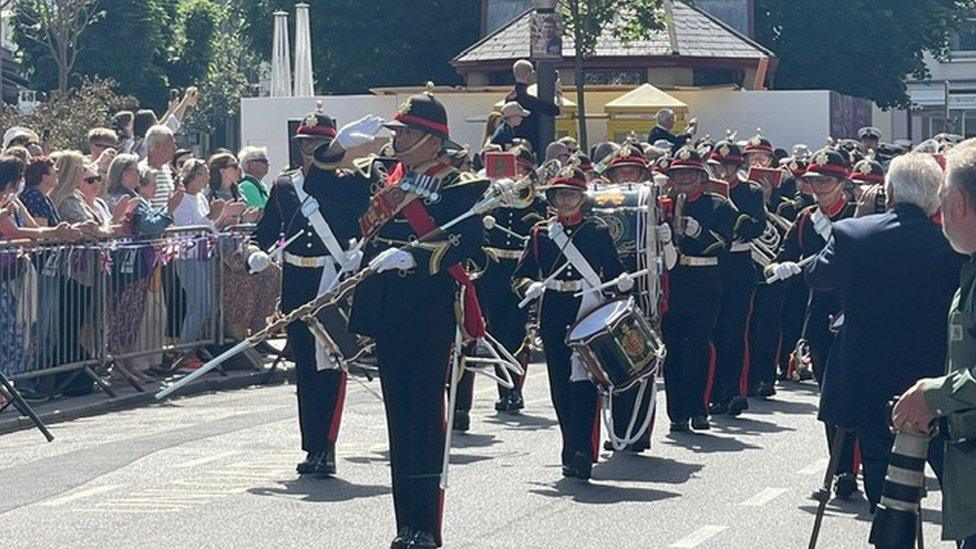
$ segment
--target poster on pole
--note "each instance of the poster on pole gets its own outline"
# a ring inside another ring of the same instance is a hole
[[[533,13],[530,22],[530,33],[531,57],[536,60],[558,60],[562,58],[563,27],[561,18],[558,13]]]

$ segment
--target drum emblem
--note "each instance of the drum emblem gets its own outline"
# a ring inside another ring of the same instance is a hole
[[[609,192],[607,193],[602,193],[596,196],[596,203],[600,206],[619,206],[623,204],[626,198],[626,197],[623,193],[615,192]]]
[[[631,357],[641,357],[645,352],[646,344],[639,331],[626,324],[621,324],[621,330],[623,337],[621,341],[621,345],[624,351]]]

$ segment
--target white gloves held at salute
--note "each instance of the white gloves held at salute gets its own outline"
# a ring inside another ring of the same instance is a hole
[[[339,130],[335,138],[336,142],[344,149],[348,149],[374,142],[377,133],[382,129],[385,122],[382,118],[372,115],[368,115],[360,119],[345,125]]]

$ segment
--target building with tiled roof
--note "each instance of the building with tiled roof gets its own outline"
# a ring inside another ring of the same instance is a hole
[[[707,86],[731,84],[748,89],[761,88],[770,81],[776,67],[776,60],[772,52],[707,12],[682,2],[675,2],[673,23],[675,40],[673,45],[667,30],[656,31],[646,39],[623,43],[608,31],[598,41],[595,54],[585,62],[587,84],[623,84],[638,85],[646,83],[662,86]],[[529,58],[531,10],[527,10],[459,54],[452,62],[468,86],[503,85],[511,82],[511,65],[516,59]],[[566,36],[563,43],[563,60],[558,64],[564,84],[572,83],[572,62],[575,54],[572,36]]]

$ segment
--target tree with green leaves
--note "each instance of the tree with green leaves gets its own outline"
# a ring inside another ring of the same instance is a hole
[[[579,127],[579,142],[583,150],[587,149],[586,115],[585,106],[585,60],[594,54],[600,37],[607,34],[619,39],[624,44],[649,37],[651,33],[664,27],[665,20],[662,13],[663,3],[671,0],[561,0],[559,8],[563,18],[567,35],[572,37],[575,51],[574,62],[574,78],[577,96]]]
[[[461,83],[449,61],[478,38],[480,30],[480,0],[425,0],[421,9],[416,0],[385,0],[381,2],[364,2],[360,0],[307,0],[310,7],[310,27],[313,49],[313,68],[316,79],[316,90],[321,93],[363,93],[376,86],[422,85],[429,80],[441,85]],[[279,9],[294,14],[294,0],[237,0],[233,4],[236,16],[244,22],[244,36],[248,43],[264,60],[270,60],[273,34],[273,13]]]
[[[780,61],[775,77],[775,87],[779,89],[829,89],[849,95],[871,99],[882,107],[905,107],[909,105],[906,77],[923,80],[930,76],[922,55],[927,52],[939,58],[946,58],[951,33],[967,20],[976,16],[976,3],[972,0],[824,0],[816,2],[798,2],[794,0],[756,0],[756,19],[757,39],[776,53]]]
[[[87,150],[87,131],[94,127],[108,127],[112,114],[121,110],[132,110],[137,104],[134,98],[117,94],[112,81],[97,79],[83,79],[77,86],[66,92],[54,91],[48,100],[37,105],[32,111],[25,113],[14,105],[4,105],[0,111],[0,127],[7,128],[17,125],[28,127],[48,136],[46,146],[53,150],[75,149]]]
[[[102,15],[97,0],[17,0],[12,6],[15,12],[15,24],[18,31],[17,35],[22,41],[33,43],[38,54],[35,63],[48,63],[56,76],[57,89],[63,92],[67,90],[70,76],[83,49],[78,38]]]

